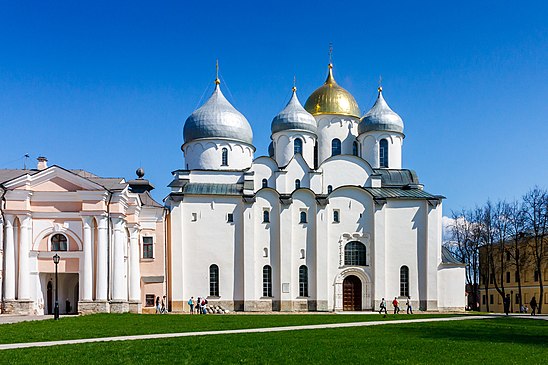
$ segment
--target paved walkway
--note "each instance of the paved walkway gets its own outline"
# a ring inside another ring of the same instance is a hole
[[[293,326],[263,328],[243,329],[212,331],[173,333],[124,336],[68,340],[42,342],[21,343],[9,344],[0,344],[0,350],[63,345],[78,344],[98,342],[123,341],[134,340],[160,339],[197,336],[214,335],[239,334],[244,333],[260,333],[305,330],[336,328],[359,327],[392,324],[418,323],[431,322],[473,320],[495,318],[497,316],[487,315],[485,316],[470,316],[439,318],[428,318],[405,320],[375,321],[363,322],[340,323]]]
[[[19,323],[17,322],[33,321],[51,319],[53,318],[53,315],[13,315],[3,314],[1,315],[0,316],[0,325],[2,324]]]

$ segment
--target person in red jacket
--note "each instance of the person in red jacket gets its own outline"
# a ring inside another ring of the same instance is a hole
[[[398,314],[400,310],[399,306],[397,305],[399,304],[396,297],[395,297],[392,303],[394,307],[394,314]]]

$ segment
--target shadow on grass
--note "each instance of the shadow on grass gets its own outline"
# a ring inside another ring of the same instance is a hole
[[[426,324],[403,324],[399,329],[401,332],[427,339],[444,339],[454,341],[467,341],[491,343],[505,343],[529,345],[539,345],[545,347],[548,342],[548,326],[545,320],[531,320],[508,317],[499,317],[497,318],[460,322],[458,326],[451,326],[449,322],[434,322]]]

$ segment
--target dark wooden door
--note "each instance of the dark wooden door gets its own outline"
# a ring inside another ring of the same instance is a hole
[[[52,283],[50,280],[47,285],[47,313],[49,314],[53,314],[52,293]]]
[[[362,308],[362,285],[361,280],[357,277],[352,275],[345,278],[343,284],[343,311],[360,311]]]

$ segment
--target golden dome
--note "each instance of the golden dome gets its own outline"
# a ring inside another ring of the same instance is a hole
[[[324,84],[313,92],[307,100],[304,107],[306,111],[307,111],[313,115],[332,114],[350,116],[360,118],[360,111],[357,103],[353,96],[346,90],[337,84],[333,76],[332,70],[333,66],[329,63],[329,71],[328,76]]]

